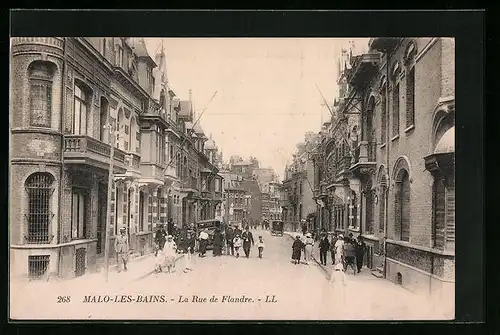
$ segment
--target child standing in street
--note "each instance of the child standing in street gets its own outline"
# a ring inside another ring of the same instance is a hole
[[[265,246],[262,236],[259,236],[259,240],[257,245],[258,247],[259,254],[259,258],[262,258],[262,253]]]
[[[242,241],[239,234],[237,234],[233,240],[233,243],[236,254],[236,258],[239,258],[239,249],[242,245]]]

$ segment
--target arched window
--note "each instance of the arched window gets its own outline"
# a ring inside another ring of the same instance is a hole
[[[135,117],[132,117],[130,123],[130,128],[129,141],[130,151],[134,151],[134,149],[137,153],[137,136],[138,126]]]
[[[406,76],[406,126],[407,128],[414,125],[415,119],[415,60],[416,50],[414,42],[410,42],[405,54]]]
[[[74,104],[73,125],[73,134],[78,135],[87,135],[87,123],[89,118],[92,93],[90,89],[81,83],[75,82]]]
[[[30,125],[40,127],[51,127],[52,99],[52,92],[53,78],[55,70],[55,67],[52,63],[40,61],[34,61],[29,68],[29,79],[30,91],[29,95],[30,101]]]
[[[34,173],[26,179],[25,188],[28,196],[27,223],[27,230],[26,239],[28,243],[50,243],[52,237],[50,233],[50,225],[53,215],[54,215],[51,210],[51,198],[55,188],[53,187],[54,177],[48,173]]]
[[[398,236],[401,241],[409,241],[410,233],[410,203],[411,193],[409,177],[408,171],[405,169],[400,169],[397,175],[395,182],[395,227],[397,232],[399,232]]]
[[[370,143],[376,140],[373,136],[372,138],[374,128],[373,121],[373,115],[375,111],[375,100],[373,96],[372,95],[368,101],[366,111],[366,119],[364,135],[365,140],[369,142]]]
[[[100,108],[100,139],[103,143],[108,141],[108,128],[106,127],[108,122],[108,118],[109,104],[107,100],[103,97],[101,97]]]
[[[188,158],[184,157],[183,162],[183,170],[182,177],[184,178],[188,178],[188,174],[187,159]]]
[[[386,96],[387,84],[384,76],[381,82],[380,91],[380,107],[381,111],[380,115],[381,119],[380,120],[381,124],[380,141],[382,143],[386,143],[387,139],[387,94]]]
[[[399,76],[401,71],[398,63],[396,62],[393,68],[392,76],[393,76],[392,104],[392,135],[393,137],[398,135],[400,130],[400,102],[399,104],[400,98],[400,89]]]
[[[120,149],[123,149],[123,144],[122,144],[124,136],[123,134],[124,130],[125,115],[124,114],[122,109],[121,107],[118,111],[116,125],[116,147]]]

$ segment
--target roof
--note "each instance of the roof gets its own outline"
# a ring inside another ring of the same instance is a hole
[[[192,102],[187,100],[181,100],[180,103],[180,109],[179,116],[190,117],[192,114]]]
[[[152,64],[155,68],[157,66],[156,62],[152,59],[148,52],[143,38],[131,38],[130,42],[129,42],[134,51],[138,57],[143,58],[147,58]]]
[[[455,150],[455,127],[453,126],[445,132],[441,138],[439,140],[435,148],[434,152],[435,154],[448,153],[453,153]]]
[[[209,139],[205,144],[205,149],[209,150],[213,150],[217,149],[217,147],[215,143],[212,139]]]
[[[196,123],[193,128],[195,133],[201,135],[203,134],[204,136],[204,132],[200,124],[198,123]]]

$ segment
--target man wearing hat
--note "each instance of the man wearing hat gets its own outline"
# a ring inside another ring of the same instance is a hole
[[[115,250],[117,254],[117,271],[121,273],[121,266],[123,261],[124,271],[127,271],[127,267],[129,248],[129,242],[125,227],[121,227],[120,230],[120,235],[116,236],[114,244]]]
[[[246,258],[249,258],[250,253],[250,249],[253,244],[254,246],[254,241],[252,233],[249,230],[249,226],[246,226],[245,231],[243,232],[241,237],[243,241],[243,247],[245,254]]]
[[[230,255],[234,256],[234,247],[233,240],[235,235],[233,229],[231,225],[228,225],[225,234],[227,246],[227,255],[232,254]]]

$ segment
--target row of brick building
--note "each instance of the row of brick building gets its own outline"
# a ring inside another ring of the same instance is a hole
[[[150,253],[153,246],[153,231],[158,223],[165,223],[169,217],[179,226],[202,219],[214,218],[222,199],[222,178],[218,173],[220,155],[214,141],[208,138],[196,119],[191,93],[188,99],[180,100],[169,86],[163,46],[152,59],[142,38],[15,38],[11,39],[10,220],[11,274],[16,277],[44,278],[48,276],[70,277],[83,275],[87,270],[95,270],[103,258],[105,235],[110,234],[111,246],[120,227],[125,227],[130,238],[131,248],[136,254]],[[114,146],[113,163],[114,180],[108,200],[108,180],[111,146]],[[109,233],[105,229],[108,204],[111,210],[111,225]]]
[[[324,123],[318,135],[319,143],[295,158],[293,174],[305,174],[312,186],[316,209],[312,223],[313,229],[320,228],[364,237],[368,247],[366,264],[373,272],[416,292],[431,292],[453,304],[455,256],[455,221],[454,136],[455,125],[454,40],[450,38],[372,38],[369,43],[369,51],[355,56],[345,49],[339,61],[339,99],[335,101],[331,120]],[[294,208],[290,201],[300,204],[294,181],[285,182],[285,209]],[[302,218],[312,209],[302,210],[295,219]]]

